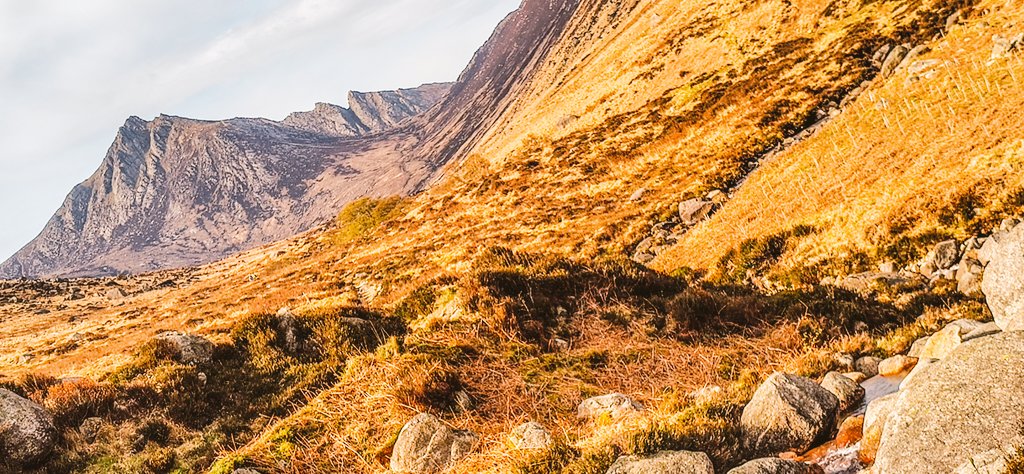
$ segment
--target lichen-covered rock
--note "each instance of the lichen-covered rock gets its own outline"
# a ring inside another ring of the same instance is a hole
[[[184,364],[195,365],[209,363],[213,356],[213,344],[208,340],[200,336],[174,331],[167,331],[156,336],[155,341],[159,352]]]
[[[709,457],[705,453],[682,451],[663,451],[650,456],[625,456],[618,458],[614,463],[605,474],[714,474],[714,467]]]
[[[643,405],[622,394],[616,393],[590,398],[585,400],[578,406],[577,415],[579,419],[595,419],[604,416],[608,416],[614,419],[644,411]]]
[[[423,413],[416,416],[403,427],[395,443],[390,463],[391,470],[397,473],[424,474],[441,472],[451,467],[460,459],[469,453],[479,438],[472,432],[452,429],[430,414]]]
[[[18,466],[30,465],[43,461],[51,452],[58,439],[58,433],[49,414],[39,405],[5,389],[0,389],[0,455],[0,459],[6,459],[11,464]]]
[[[824,472],[819,466],[805,463],[777,458],[763,458],[754,460],[728,471],[728,474],[823,474]]]
[[[775,373],[761,385],[743,411],[740,423],[746,446],[757,452],[782,452],[787,450],[806,451],[833,428],[839,402],[834,395],[811,380],[794,375]]]
[[[982,282],[982,289],[989,307],[999,327],[1005,331],[1024,330],[1024,225],[1018,225],[1006,233],[990,238],[983,248],[990,260],[985,270]]]
[[[552,442],[551,436],[547,429],[541,424],[534,422],[527,422],[515,428],[510,435],[509,440],[513,447],[520,450],[535,450],[544,449],[550,446]]]
[[[944,359],[936,362],[900,392],[883,432],[874,468],[878,474],[901,473],[950,472],[978,453],[998,448],[1018,434],[1024,418],[1024,363],[1024,332],[1007,332],[965,342]]]

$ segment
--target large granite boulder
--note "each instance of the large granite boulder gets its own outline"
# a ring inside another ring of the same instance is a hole
[[[8,462],[0,464],[0,469],[5,464],[12,464],[16,467],[30,465],[43,461],[52,450],[58,439],[58,433],[49,414],[40,406],[33,402],[5,389],[0,389],[0,458]]]
[[[1011,230],[994,236],[988,240],[983,248],[985,258],[989,260],[982,280],[982,289],[989,307],[999,327],[1005,331],[1024,330],[1024,225],[1018,225]]]
[[[451,467],[460,459],[469,453],[479,438],[472,432],[452,429],[431,414],[421,413],[415,417],[404,426],[395,443],[390,463],[391,470],[397,473],[428,474],[441,472]]]
[[[999,448],[1017,434],[1024,421],[1024,362],[1024,332],[1008,332],[973,340],[962,344],[944,359],[934,363],[899,394],[882,434],[874,468],[877,474],[902,473],[947,472],[956,469],[978,453]]]
[[[839,402],[838,412],[844,412],[860,403],[863,399],[865,394],[865,389],[857,382],[837,372],[828,372],[820,385],[835,396]]]
[[[777,458],[765,458],[754,460],[728,471],[728,474],[823,474],[824,471],[819,466],[805,463]]]
[[[810,379],[776,372],[761,385],[743,411],[740,423],[746,446],[756,452],[775,453],[791,450],[801,452],[809,449],[834,428],[839,401],[833,394]]]
[[[714,467],[709,457],[705,453],[682,451],[663,451],[650,456],[625,456],[618,458],[605,474],[714,474]]]

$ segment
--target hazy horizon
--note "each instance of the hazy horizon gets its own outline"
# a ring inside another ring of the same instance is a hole
[[[210,120],[238,117],[261,117],[279,120],[294,111],[311,110],[317,101],[345,105],[348,90],[371,91],[415,87],[424,83],[454,81],[500,20],[519,5],[519,0],[401,0],[333,2],[321,0],[231,0],[214,4],[190,0],[172,4],[150,0],[106,0],[70,5],[51,0],[29,3],[0,0],[0,100],[6,111],[0,118],[0,217],[7,225],[0,227],[0,261],[4,261],[38,234],[73,186],[95,172],[118,129],[130,115],[147,119],[163,114]]]

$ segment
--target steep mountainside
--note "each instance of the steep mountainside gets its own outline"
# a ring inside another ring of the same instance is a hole
[[[321,104],[312,112],[294,114],[282,123],[242,119],[213,123],[161,117],[144,128],[137,119],[129,122],[95,175],[74,190],[40,235],[0,267],[0,275],[7,278],[134,273],[209,262],[238,251],[297,234],[337,212],[345,203],[362,196],[405,195],[419,191],[447,161],[468,149],[498,117],[501,104],[507,102],[514,86],[529,80],[574,9],[575,0],[529,0],[502,22],[447,94],[448,85],[428,85],[416,90],[351,95],[350,109]],[[416,120],[401,120],[443,97],[443,101]],[[367,136],[397,124],[400,128]]]

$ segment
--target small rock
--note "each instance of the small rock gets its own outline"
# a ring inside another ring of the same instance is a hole
[[[854,366],[855,370],[864,374],[868,378],[878,375],[878,366],[882,359],[871,356],[866,356],[860,358],[855,361]]]
[[[260,474],[259,472],[253,469],[247,468],[240,468],[232,471],[232,474]]]
[[[213,353],[213,344],[208,340],[202,337],[175,331],[167,331],[156,336],[155,341],[157,343],[159,352],[184,364],[196,365],[208,363],[212,361]]]
[[[697,224],[709,217],[714,210],[715,204],[712,202],[699,199],[693,199],[679,203],[679,216],[683,225],[688,226],[692,226]]]
[[[513,447],[520,450],[538,450],[548,448],[552,443],[552,437],[546,428],[541,424],[534,422],[529,422],[518,426],[512,431],[509,440]]]
[[[391,470],[397,473],[425,474],[441,472],[451,467],[460,459],[469,453],[479,439],[473,432],[452,429],[432,415],[423,413],[415,417],[403,427],[395,443],[390,463]]]
[[[706,386],[692,392],[690,395],[693,400],[697,403],[704,403],[716,400],[721,397],[724,392],[723,388],[719,386]]]
[[[958,263],[960,259],[959,244],[956,240],[949,240],[940,243],[935,246],[933,250],[934,254],[934,260],[935,264],[939,270],[946,270],[951,268]]]
[[[863,373],[859,372],[846,372],[841,375],[859,384],[869,378]]]
[[[852,355],[843,353],[839,353],[833,357],[836,362],[846,370],[853,370],[854,368],[855,359]]]
[[[615,419],[645,411],[643,405],[622,394],[616,393],[607,395],[585,399],[578,407],[577,417],[581,419],[597,419],[606,416]]]
[[[883,360],[879,365],[879,374],[883,376],[895,376],[911,370],[918,363],[918,358],[900,355],[899,355]]]
[[[5,389],[0,388],[0,453],[3,459],[17,466],[24,466],[41,462],[50,454],[58,439],[59,434],[53,423],[52,416],[40,406],[33,402]]]
[[[832,428],[839,402],[834,395],[809,379],[789,374],[775,373],[766,380],[757,390],[752,399],[743,410],[740,423],[746,445],[757,452],[780,452],[791,449],[798,451],[806,451]]]
[[[643,198],[647,192],[647,188],[640,188],[631,195],[629,199],[630,202],[637,202],[643,199]]]
[[[825,472],[821,468],[815,465],[789,460],[785,460],[778,458],[764,458],[751,461],[727,472],[727,474],[822,474]]]
[[[1012,37],[1006,37],[999,35],[994,35],[993,40],[994,44],[990,59],[993,60],[1004,58],[1019,50],[1024,43],[1024,34],[1019,34]]]
[[[962,343],[962,334],[967,334],[964,328],[954,324],[950,324],[943,329],[929,337],[921,351],[914,356],[924,359],[942,359]]]
[[[842,413],[855,406],[862,400],[865,394],[865,389],[856,382],[836,372],[828,372],[820,385],[834,395],[839,400],[838,411]]]
[[[684,451],[663,451],[656,454],[644,457],[640,456],[623,456],[617,459],[605,474],[714,474],[714,467],[709,457],[705,453]]]
[[[457,411],[462,412],[468,412],[472,410],[474,406],[472,398],[467,392],[463,390],[459,390],[453,395],[454,407]]]
[[[880,74],[883,79],[893,74],[901,63],[907,56],[911,49],[909,45],[904,44],[893,47],[888,53],[883,62],[881,67]]]
[[[898,269],[894,262],[884,262],[878,266],[878,270],[883,273],[896,273]]]
[[[834,442],[836,448],[845,448],[854,445],[862,440],[863,434],[864,415],[847,417],[840,426],[839,430]]]

